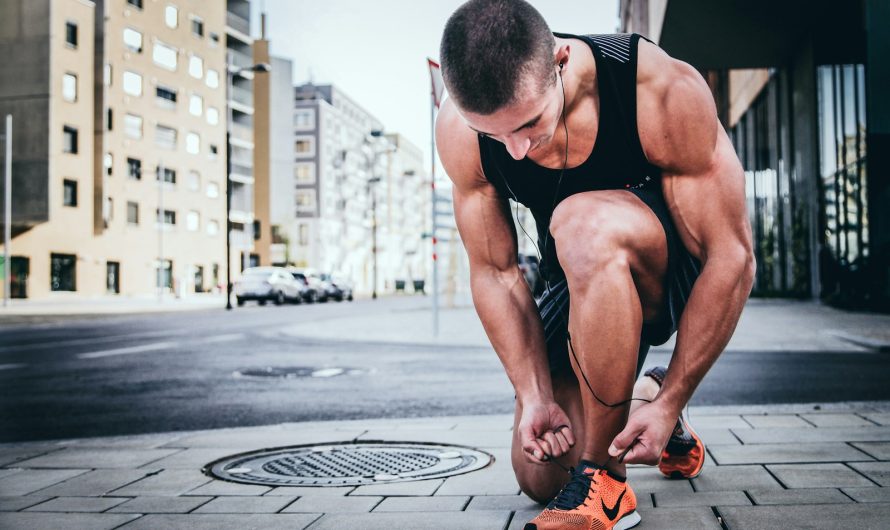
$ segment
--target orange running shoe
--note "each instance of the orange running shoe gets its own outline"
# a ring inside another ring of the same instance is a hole
[[[691,479],[700,475],[705,461],[705,447],[701,439],[694,431],[682,412],[674,430],[663,453],[658,467],[662,474],[669,478],[676,479]],[[644,375],[653,378],[661,387],[666,374],[666,367],[658,366],[646,371]]]
[[[624,477],[619,477],[589,461],[582,460],[571,472],[571,479],[548,505],[544,511],[525,525],[524,530],[624,530],[634,527],[640,523],[642,517],[635,511],[637,503],[635,495]]]

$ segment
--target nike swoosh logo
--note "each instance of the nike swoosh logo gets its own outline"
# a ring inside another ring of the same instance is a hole
[[[610,521],[614,520],[617,518],[621,501],[627,490],[626,487],[625,489],[618,498],[614,505],[610,510],[601,499],[601,503],[603,511]]]

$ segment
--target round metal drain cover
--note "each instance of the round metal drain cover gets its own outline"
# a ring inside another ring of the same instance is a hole
[[[214,477],[234,482],[272,486],[351,486],[412,481],[439,478],[471,472],[487,466],[493,459],[491,455],[477,450],[458,446],[409,443],[351,443],[345,444],[302,446],[258,451],[236,455],[215,461],[204,467],[204,472]]]

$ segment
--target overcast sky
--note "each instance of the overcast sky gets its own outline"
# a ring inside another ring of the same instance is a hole
[[[293,84],[302,84],[310,79],[317,84],[335,84],[382,122],[388,132],[399,132],[423,150],[428,164],[430,152],[429,80],[426,57],[438,60],[438,46],[442,31],[449,16],[463,2],[456,0],[252,0],[252,36],[259,38],[260,11],[267,12],[267,34],[273,55],[293,60]],[[554,31],[573,33],[613,33],[618,27],[618,0],[531,0],[532,4],[541,12]]]

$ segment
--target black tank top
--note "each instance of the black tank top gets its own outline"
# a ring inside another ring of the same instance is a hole
[[[637,34],[591,35],[578,36],[569,34],[554,33],[557,37],[581,39],[589,45],[593,53],[597,70],[597,88],[599,95],[599,123],[594,147],[588,159],[578,166],[566,169],[556,196],[560,170],[541,167],[527,157],[517,161],[508,153],[504,144],[482,135],[479,140],[482,167],[487,180],[495,187],[501,196],[514,199],[530,209],[535,219],[538,230],[538,248],[543,254],[542,272],[553,281],[565,276],[559,266],[552,237],[544,249],[545,237],[554,206],[567,197],[580,192],[603,190],[651,188],[661,197],[661,169],[648,163],[642,149],[636,124],[636,75],[638,43],[641,36]]]

